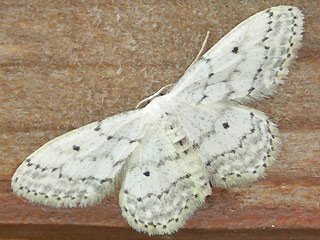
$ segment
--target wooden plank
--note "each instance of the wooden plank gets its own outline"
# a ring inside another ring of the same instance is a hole
[[[44,239],[48,240],[65,239],[70,239],[85,240],[89,239],[102,240],[106,239],[111,240],[128,239],[142,240],[148,238],[144,235],[138,233],[132,229],[123,232],[123,229],[115,227],[88,226],[76,225],[42,225],[34,224],[30,225],[14,224],[0,225],[0,230],[2,230],[2,239]],[[169,236],[154,236],[148,239],[158,240],[171,239],[177,239],[192,240],[197,239],[202,240],[213,239],[226,240],[230,239],[249,240],[271,240],[275,239],[280,240],[285,240],[289,239],[294,240],[319,240],[320,230],[294,229],[287,229],[275,230],[276,229],[253,230],[218,230],[211,232],[199,229],[182,229],[177,233],[168,237]]]
[[[268,7],[279,5],[284,1],[214,1],[194,1],[176,3],[168,1],[145,4],[141,1],[116,3],[99,1],[38,2],[34,1],[22,2],[10,0],[0,3],[0,135],[0,238],[39,238],[44,235],[48,239],[67,237],[78,238],[80,233],[86,236],[94,231],[97,237],[108,235],[124,239],[146,239],[147,235],[137,233],[131,229],[121,215],[117,197],[104,199],[100,204],[85,208],[59,209],[37,205],[15,196],[10,189],[10,179],[14,171],[24,158],[52,138],[87,123],[133,108],[137,102],[167,84],[176,82],[197,54],[208,29],[212,32],[206,48],[211,46],[237,24],[253,14]],[[312,239],[320,231],[320,109],[320,60],[319,56],[320,28],[318,23],[320,1],[309,1],[303,2],[285,1],[301,8],[306,17],[303,46],[285,84],[279,88],[277,95],[252,106],[267,113],[279,126],[283,143],[281,155],[276,163],[268,169],[266,178],[258,182],[225,189],[215,188],[205,203],[173,238],[197,239],[254,239],[258,236],[265,239],[289,239]],[[153,237],[160,240],[165,237]]]

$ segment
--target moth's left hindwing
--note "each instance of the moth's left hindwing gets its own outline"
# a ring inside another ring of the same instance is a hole
[[[120,205],[123,215],[128,221],[128,223],[138,231],[149,233],[149,235],[171,233],[182,227],[188,218],[205,200],[206,196],[211,194],[211,190],[208,179],[203,166],[200,160],[194,150],[185,139],[180,139],[180,132],[181,128],[172,121],[175,117],[169,111],[158,121],[152,123],[147,129],[138,149],[133,154],[121,189],[120,196]]]

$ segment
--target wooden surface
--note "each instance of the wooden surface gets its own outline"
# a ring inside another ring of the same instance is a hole
[[[103,1],[99,0],[85,1],[25,1],[5,0],[0,2],[0,202],[0,239],[94,239],[148,239],[147,235],[135,232],[122,217],[117,197],[104,199],[102,203],[87,208],[59,209],[37,205],[15,196],[10,187],[11,176],[22,160],[47,141],[61,134],[90,122],[133,108],[142,99],[167,84],[176,82],[196,56],[208,29],[211,33],[206,49],[210,47],[235,26],[253,14],[268,7],[284,4],[299,6],[305,15],[305,29],[303,45],[284,85],[278,88],[278,95],[251,106],[267,113],[279,126],[283,143],[281,155],[276,163],[267,170],[267,177],[260,181],[227,189],[215,188],[212,195],[179,232],[173,235],[149,238],[159,239],[318,239],[320,232],[320,47],[320,1],[196,1]]]

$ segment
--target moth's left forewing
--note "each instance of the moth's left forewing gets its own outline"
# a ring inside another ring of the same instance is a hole
[[[16,194],[24,197],[34,202],[49,206],[62,207],[69,207],[91,205],[100,201],[109,194],[113,192],[114,188],[121,179],[121,174],[125,169],[125,164],[128,158],[139,144],[139,140],[143,131],[142,110],[135,110],[137,111],[126,112],[108,118],[102,121],[95,122],[69,132],[48,142],[32,154],[21,164],[12,177],[11,187]]]

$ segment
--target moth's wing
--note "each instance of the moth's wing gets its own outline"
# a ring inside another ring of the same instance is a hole
[[[192,149],[186,149],[189,145],[185,142],[178,142],[182,139],[177,130],[179,129],[170,124],[170,115],[164,118],[162,122],[156,123],[151,123],[153,126],[149,128],[137,150],[130,158],[128,170],[120,192],[120,205],[123,215],[131,226],[138,231],[148,233],[149,235],[158,234],[168,234],[176,231],[183,226],[190,214],[205,201],[205,197],[211,194],[211,190],[208,179],[205,175],[204,167],[197,155]]]
[[[91,205],[99,201],[113,191],[128,157],[130,156],[137,146],[142,133],[143,125],[141,110],[137,110],[116,115],[108,118],[102,121],[97,121],[69,132],[48,142],[28,157],[19,167],[13,175],[11,185],[13,190],[16,194],[24,197],[34,202],[56,207],[65,206],[73,207],[79,204],[80,206]]]
[[[301,12],[298,8],[290,6],[279,6],[265,10],[254,15],[238,25],[209,50],[191,69],[189,69],[172,90],[170,94],[176,97],[177,101],[192,103],[210,103],[225,100],[234,100],[238,102],[246,102],[253,101],[272,94],[277,86],[288,73],[288,68],[293,59],[297,57],[297,52],[301,44],[303,27],[303,16]]]
[[[278,131],[276,127],[268,118],[265,114],[259,111],[246,107],[229,103],[222,104],[218,103],[206,105],[202,104],[195,106],[180,106],[178,116],[183,129],[202,161],[210,177],[210,182],[215,186],[228,186],[236,184],[255,181],[264,176],[265,168],[273,163],[278,154],[280,146],[280,141],[278,137]]]

